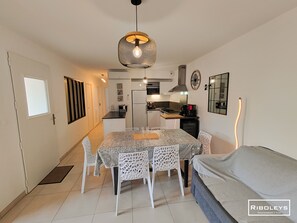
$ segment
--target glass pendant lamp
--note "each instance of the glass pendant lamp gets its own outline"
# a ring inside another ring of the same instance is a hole
[[[124,37],[121,38],[118,44],[118,57],[121,64],[127,67],[132,68],[146,68],[150,67],[155,63],[156,59],[156,44],[154,40],[149,37],[146,33],[138,31],[138,23],[137,10],[137,6],[141,4],[142,0],[131,0],[131,2],[136,8],[136,31],[131,32],[127,33]]]

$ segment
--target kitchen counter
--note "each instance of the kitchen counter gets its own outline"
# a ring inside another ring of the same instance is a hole
[[[161,111],[161,108],[148,108],[147,111]]]
[[[125,131],[126,127],[126,121],[125,116],[126,118],[126,112],[112,111],[108,113],[102,118],[103,120],[104,132],[104,136],[111,132],[124,131]]]
[[[105,115],[102,119],[114,119],[125,118],[126,116],[126,112],[111,111]]]
[[[178,114],[168,114],[164,113],[160,115],[162,118],[167,119],[180,119],[184,117]]]
[[[175,113],[179,113],[179,111],[169,108],[159,107],[155,107],[157,108],[147,108],[148,111],[159,111],[164,113],[168,113],[169,110],[169,114],[171,112]]]

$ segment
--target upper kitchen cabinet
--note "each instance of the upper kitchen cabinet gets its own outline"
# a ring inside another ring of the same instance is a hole
[[[146,90],[146,84],[142,83],[144,82],[139,81],[135,82],[137,81],[131,81],[131,90]]]
[[[131,79],[131,86],[132,90],[142,90],[147,89],[145,85],[142,81],[143,77],[146,76],[148,80],[148,82],[160,82],[160,94],[168,94],[168,92],[173,86],[173,81],[172,83],[173,77],[173,72],[167,71],[157,70],[147,69],[146,71],[146,75],[143,69],[132,69],[128,71]]]
[[[162,81],[164,82],[160,82],[160,94],[172,94],[168,91],[173,87],[173,82],[171,81]]]

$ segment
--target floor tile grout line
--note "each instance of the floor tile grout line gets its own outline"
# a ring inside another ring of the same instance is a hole
[[[97,199],[96,206],[93,213],[92,223],[93,223],[94,216],[97,214],[96,211],[99,201],[100,198],[102,193],[103,187],[105,180],[105,179],[107,176],[106,172],[104,175],[103,184],[101,186],[100,192],[98,198]]]
[[[51,221],[52,223],[55,219],[55,218],[59,212],[61,208],[64,204],[70,194],[72,190],[72,189],[76,183],[79,179],[81,177],[78,177],[78,178],[68,192],[67,196],[66,197],[61,205],[58,209]]]
[[[72,190],[76,184],[80,179],[80,176],[83,174],[81,173],[77,179],[69,190],[67,195],[65,199],[55,214],[51,222],[52,222],[56,219],[55,218],[61,209],[67,199],[72,191]],[[73,157],[75,155],[71,153],[74,153],[75,149],[73,151],[69,153],[69,155],[71,154],[70,158],[69,159]],[[68,157],[67,155],[65,158]],[[81,162],[77,162],[78,164],[79,163]],[[74,162],[72,163],[76,163],[76,162]],[[72,164],[74,165],[76,164]]]
[[[161,181],[159,176],[157,174],[157,178],[158,178],[160,182],[160,186],[164,196],[166,203],[166,204],[168,207],[169,208],[168,204],[168,200],[167,199],[163,188],[162,185]]]
[[[132,220],[131,218],[131,223],[133,223],[134,210],[133,205],[133,191],[132,182],[131,184],[131,206],[132,212],[131,216]]]

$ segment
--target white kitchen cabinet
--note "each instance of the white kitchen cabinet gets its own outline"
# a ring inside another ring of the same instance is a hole
[[[160,117],[160,123],[162,128],[169,129],[176,129],[180,128],[180,119],[166,119],[162,117]]]
[[[142,81],[140,82],[136,82],[132,81],[131,84],[131,90],[146,90],[146,86]]]
[[[103,119],[104,131],[104,135],[105,137],[108,133],[113,132],[125,131],[126,127],[126,125],[125,118],[115,118],[113,119]]]
[[[147,116],[148,123],[148,127],[160,127],[160,111],[156,110],[152,111],[147,111],[147,115],[148,117]]]
[[[173,87],[172,84],[173,86],[172,82],[160,82],[160,94],[170,94],[168,91]]]

